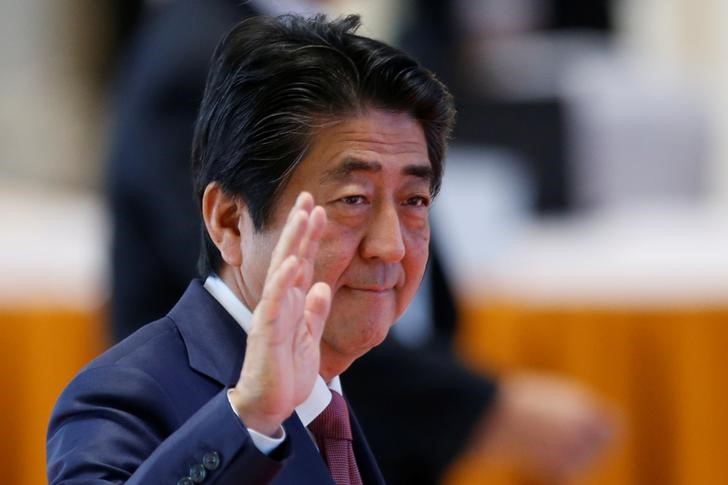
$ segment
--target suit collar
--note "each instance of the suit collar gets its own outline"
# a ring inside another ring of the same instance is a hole
[[[204,288],[199,280],[193,280],[181,298],[168,315],[176,324],[181,334],[187,349],[190,367],[227,387],[234,386],[239,377],[245,350],[246,334],[232,317]]]

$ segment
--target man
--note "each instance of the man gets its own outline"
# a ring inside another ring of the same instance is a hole
[[[262,14],[278,14],[287,9],[321,8],[323,2],[297,0],[285,3],[257,0],[241,3],[237,0],[175,0],[152,8],[132,41],[116,86],[116,119],[108,165],[108,177],[113,230],[113,289],[111,311],[115,339],[120,340],[148,322],[165,315],[195,275],[195,261],[199,252],[199,218],[189,176],[189,149],[211,55],[220,36],[242,18]],[[434,328],[426,348],[407,349],[392,337],[354,363],[343,378],[347,397],[356,411],[388,484],[435,484],[456,458],[473,449],[486,449],[486,456],[498,455],[504,447],[538,477],[560,477],[580,469],[585,457],[597,457],[604,441],[591,431],[602,423],[591,395],[576,396],[574,383],[517,375],[494,380],[463,367],[448,345],[457,323],[454,301],[435,253],[431,247],[429,261],[430,271],[421,287],[432,299],[423,298],[406,317],[426,324],[429,318]],[[391,436],[409,436],[408,441],[392,440]]]
[[[356,359],[381,342],[415,294],[427,262],[429,237],[428,207],[439,186],[446,140],[453,124],[452,100],[445,87],[407,55],[386,45],[354,34],[359,22],[355,15],[335,22],[291,16],[277,19],[253,18],[240,23],[221,42],[214,55],[192,145],[194,181],[205,227],[200,262],[205,284],[195,281],[168,315],[137,332],[87,366],[63,392],[51,418],[47,446],[50,483],[201,483],[383,483],[359,426],[343,400],[338,376]]]

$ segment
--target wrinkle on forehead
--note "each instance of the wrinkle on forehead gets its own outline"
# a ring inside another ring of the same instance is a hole
[[[355,144],[360,143],[374,146],[386,153],[399,154],[408,152],[427,153],[427,147],[423,129],[420,123],[411,115],[405,112],[396,112],[374,109],[369,109],[351,116],[333,117],[314,126],[312,136],[314,143],[322,137],[335,138],[341,142],[346,142]],[[412,134],[406,139],[402,139],[403,131]],[[414,126],[415,130],[409,130]]]
[[[348,157],[343,159],[340,163],[323,173],[318,181],[322,184],[333,181],[338,181],[346,179],[356,172],[375,173],[381,172],[383,168],[382,164],[376,161],[372,161],[360,160],[356,158]],[[400,174],[407,176],[412,176],[421,179],[431,185],[434,179],[434,172],[430,164],[407,164],[401,168]]]
[[[387,154],[400,154],[409,153],[418,154],[427,152],[422,150],[423,146],[421,141],[415,139],[411,140],[403,140],[396,135],[391,133],[364,133],[353,131],[349,133],[342,133],[338,141],[351,144],[354,150],[363,150],[367,151],[367,147],[372,148],[376,147],[380,151]]]

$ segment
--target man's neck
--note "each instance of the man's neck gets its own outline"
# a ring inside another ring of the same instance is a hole
[[[350,356],[345,356],[337,352],[328,345],[322,339],[320,347],[321,354],[320,363],[320,368],[319,373],[326,382],[329,382],[333,377],[341,375],[354,361]]]
[[[239,272],[236,273],[235,269],[228,265],[224,264],[220,271],[216,274],[234,294],[238,300],[252,312],[256,309],[257,303],[250,295],[245,295],[243,289],[243,283],[239,278]]]

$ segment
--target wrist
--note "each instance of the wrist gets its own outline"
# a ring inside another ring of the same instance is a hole
[[[229,390],[228,397],[230,402],[235,412],[247,428],[252,429],[266,436],[273,438],[278,438],[281,434],[281,428],[284,418],[279,416],[264,412],[260,409],[260,405],[254,400],[248,398],[236,388]]]

